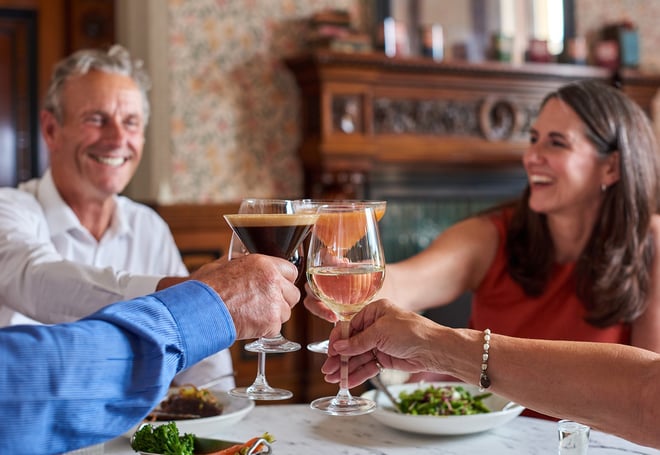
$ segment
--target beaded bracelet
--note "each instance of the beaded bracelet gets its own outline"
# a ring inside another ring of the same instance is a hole
[[[490,379],[487,373],[488,365],[490,342],[491,330],[487,328],[484,331],[484,339],[481,369],[481,372],[479,380],[479,391],[481,392],[490,387],[491,383]]]

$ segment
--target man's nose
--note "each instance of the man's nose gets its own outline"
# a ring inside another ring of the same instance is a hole
[[[127,133],[122,121],[119,119],[112,118],[107,121],[104,130],[104,136],[107,140],[115,142],[118,144],[122,144],[125,140]]]

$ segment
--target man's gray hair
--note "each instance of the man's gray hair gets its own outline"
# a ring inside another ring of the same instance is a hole
[[[120,74],[132,78],[142,93],[143,101],[144,126],[148,123],[150,108],[147,93],[151,86],[150,78],[144,69],[142,60],[132,59],[128,51],[123,46],[114,45],[106,51],[98,49],[84,49],[74,53],[57,63],[54,69],[44,102],[43,108],[53,114],[60,124],[63,120],[63,111],[61,95],[64,84],[70,77],[87,74],[92,70]]]

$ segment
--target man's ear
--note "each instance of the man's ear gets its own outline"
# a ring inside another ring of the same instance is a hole
[[[620,177],[620,151],[613,151],[606,159],[606,165],[604,169],[604,174],[602,183],[609,186],[619,181]]]
[[[51,145],[54,143],[55,139],[59,126],[59,124],[53,113],[43,109],[40,113],[40,128],[42,136],[48,148],[51,149]]]

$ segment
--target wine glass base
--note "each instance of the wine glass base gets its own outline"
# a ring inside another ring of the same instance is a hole
[[[352,397],[350,400],[342,402],[333,396],[334,397],[325,397],[314,400],[310,404],[311,408],[325,413],[330,415],[339,416],[354,416],[367,414],[373,412],[376,408],[376,403],[372,400],[360,397]]]
[[[307,349],[312,352],[323,354],[327,354],[328,352],[329,340],[324,340],[322,341],[315,342],[307,344]]]
[[[293,397],[293,392],[283,389],[269,387],[265,388],[243,387],[237,387],[229,391],[229,394],[236,397],[247,398],[253,400],[268,400],[272,401],[277,400],[285,400]]]
[[[264,339],[259,339],[244,346],[245,350],[250,352],[275,353],[284,353],[297,351],[301,349],[301,344],[284,339],[283,341],[270,342]]]

